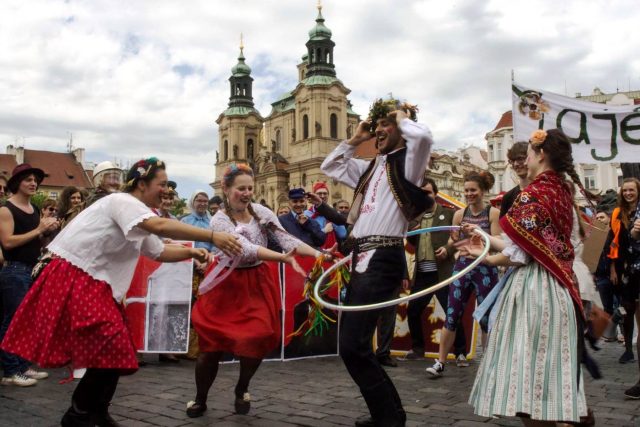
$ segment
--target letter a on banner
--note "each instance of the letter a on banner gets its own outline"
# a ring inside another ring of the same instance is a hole
[[[513,123],[515,141],[527,141],[534,130],[559,128],[566,134],[572,144],[573,158],[576,163],[602,163],[632,161],[640,158],[640,105],[607,105],[563,96],[542,90],[528,88],[512,83]]]

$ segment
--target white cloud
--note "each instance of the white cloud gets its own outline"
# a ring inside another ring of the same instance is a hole
[[[227,79],[238,55],[239,32],[244,32],[247,62],[253,68],[255,104],[264,116],[270,113],[270,103],[296,85],[298,64],[316,16],[315,1],[201,0],[139,2],[106,0],[66,1],[7,0],[0,3],[0,70],[0,144],[7,145],[23,137],[28,148],[64,150],[71,131],[76,145],[86,148],[89,160],[134,159],[153,154],[166,160],[173,178],[201,187],[212,180],[217,142],[216,118],[227,106],[229,91]],[[408,0],[404,2],[325,0],[323,14],[336,42],[335,60],[338,76],[350,90],[355,110],[364,115],[373,98],[392,92],[421,106],[420,118],[432,127],[438,146],[450,148],[466,143],[484,144],[483,137],[510,106],[510,70],[522,84],[562,93],[589,93],[596,85],[605,91],[640,87],[640,62],[636,58],[639,43],[634,31],[640,14],[634,0],[601,2],[534,0],[526,2],[504,0],[443,2],[432,0]]]

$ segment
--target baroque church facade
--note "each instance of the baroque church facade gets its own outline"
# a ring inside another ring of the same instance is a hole
[[[359,117],[352,109],[347,96],[351,91],[336,77],[334,61],[334,44],[330,29],[325,26],[320,5],[316,23],[309,32],[309,38],[306,44],[307,52],[297,66],[298,85],[271,104],[272,109],[268,117],[262,117],[253,103],[251,69],[245,62],[242,44],[237,64],[233,67],[230,81],[230,95],[228,107],[217,119],[219,140],[219,150],[216,157],[216,179],[211,185],[217,195],[221,193],[221,176],[226,167],[233,162],[245,162],[251,165],[255,173],[254,199],[275,209],[288,201],[288,189],[301,187],[310,192],[314,182],[325,181],[329,188],[331,204],[341,199],[351,200],[353,191],[342,184],[327,178],[320,169],[321,162],[342,140],[350,138],[358,125]],[[372,158],[372,153],[361,152],[359,157]]]

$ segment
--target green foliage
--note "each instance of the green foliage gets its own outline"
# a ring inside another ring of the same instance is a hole
[[[187,202],[185,198],[181,198],[176,201],[175,205],[170,212],[170,213],[178,218],[179,218],[185,214],[185,210],[187,205]]]
[[[41,209],[44,202],[44,201],[48,199],[48,197],[46,194],[38,192],[39,193],[37,193],[31,197],[31,203],[40,209]]]

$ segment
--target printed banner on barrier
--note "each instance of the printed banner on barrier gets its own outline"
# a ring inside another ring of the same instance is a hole
[[[617,106],[597,103],[559,95],[542,90],[527,88],[513,83],[512,90],[514,141],[528,141],[533,130],[559,128],[568,136],[573,145],[573,158],[576,163],[599,163],[633,161],[640,158],[640,105]]]
[[[188,351],[193,263],[191,259],[176,263],[163,263],[141,256],[138,261],[131,285],[125,300],[125,310],[136,349],[142,352],[167,353],[183,353]],[[173,242],[189,247],[193,247],[193,242]]]

